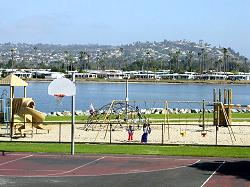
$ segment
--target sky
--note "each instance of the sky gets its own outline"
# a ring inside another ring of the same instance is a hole
[[[0,43],[10,42],[17,43],[29,43],[34,44],[38,43],[59,44],[106,44],[115,45],[126,44],[138,41],[147,41],[180,40],[184,39],[196,42],[203,40],[213,46],[230,47],[246,57],[250,58],[250,0],[0,0]]]

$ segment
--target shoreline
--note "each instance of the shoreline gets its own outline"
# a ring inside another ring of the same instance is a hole
[[[180,84],[224,84],[228,85],[232,84],[237,85],[246,85],[250,84],[250,81],[240,81],[218,80],[157,80],[133,79],[129,79],[129,83],[138,84]],[[116,79],[110,80],[100,79],[76,79],[76,82],[79,83],[125,83],[125,80],[123,79]],[[55,79],[45,79],[47,80],[41,79],[37,79],[33,78],[31,79],[24,79],[25,81],[30,82],[50,82],[54,80]]]

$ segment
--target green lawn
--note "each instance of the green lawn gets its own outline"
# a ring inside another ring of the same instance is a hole
[[[93,144],[76,144],[75,151],[76,153],[87,154],[118,154],[141,155],[157,155],[180,156],[184,156],[215,157],[222,157],[245,158],[250,158],[250,147],[227,147],[205,146],[171,146],[149,145],[135,145],[129,144],[131,145],[123,144],[125,145]],[[10,142],[0,142],[0,150],[12,151],[17,152],[37,152],[42,153],[70,153],[70,144],[62,143],[32,143]]]
[[[69,121],[71,120],[71,116],[46,116],[45,122],[46,121]],[[85,121],[88,119],[88,116],[75,116],[75,120],[78,121],[82,121],[80,122]]]
[[[168,118],[171,119],[193,119],[201,119],[202,117],[202,115],[201,114],[191,113],[189,114],[169,114]],[[239,121],[243,120],[246,121],[250,121],[250,113],[234,113],[233,112],[232,117],[234,121]],[[69,121],[71,120],[71,116],[47,116],[46,119],[46,121]],[[164,114],[152,114],[150,115],[146,115],[147,118],[154,119],[164,120],[165,116]],[[76,116],[76,121],[82,122],[87,120],[88,118],[88,116]],[[205,115],[206,121],[208,117],[208,119],[211,120],[213,119],[213,114],[211,113],[206,113]],[[112,119],[115,119],[115,116],[112,116]]]

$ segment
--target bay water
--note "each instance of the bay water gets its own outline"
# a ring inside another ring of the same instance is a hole
[[[225,89],[231,88],[233,92],[233,104],[239,104],[246,105],[250,104],[250,85],[230,84],[170,84],[148,83],[129,83],[129,100],[140,100],[140,107],[142,108],[148,104],[147,101],[151,101],[151,105],[155,107],[163,107],[162,103],[155,104],[154,100],[162,101],[166,100],[177,101],[202,101],[203,99],[206,101],[213,101],[213,91],[214,87],[218,93],[218,89]],[[95,108],[99,108],[104,105],[112,102],[112,100],[125,100],[125,83],[91,83],[81,82],[76,84],[77,89],[76,98],[76,110],[88,110],[90,104],[92,103]],[[52,96],[48,95],[48,88],[49,82],[29,82],[29,86],[27,88],[27,97],[31,97],[35,101],[37,110],[48,113],[48,112],[71,110],[71,97],[64,97],[61,103],[57,105],[56,99]],[[23,87],[15,87],[15,97],[23,97]],[[1,85],[0,92],[1,94],[5,88],[9,93],[9,87],[2,87]],[[186,107],[185,104],[179,104],[178,107]]]

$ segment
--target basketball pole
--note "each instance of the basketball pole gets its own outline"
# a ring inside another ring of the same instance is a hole
[[[72,96],[71,112],[72,117],[71,122],[72,123],[71,126],[71,155],[74,155],[75,151],[75,145],[74,138],[74,134],[75,118],[75,95]],[[75,74],[73,71],[72,76],[72,81],[75,85]]]
[[[126,121],[128,124],[128,100],[129,102],[128,93],[128,77],[125,77],[126,81],[125,97],[126,104],[125,108],[126,116]]]

